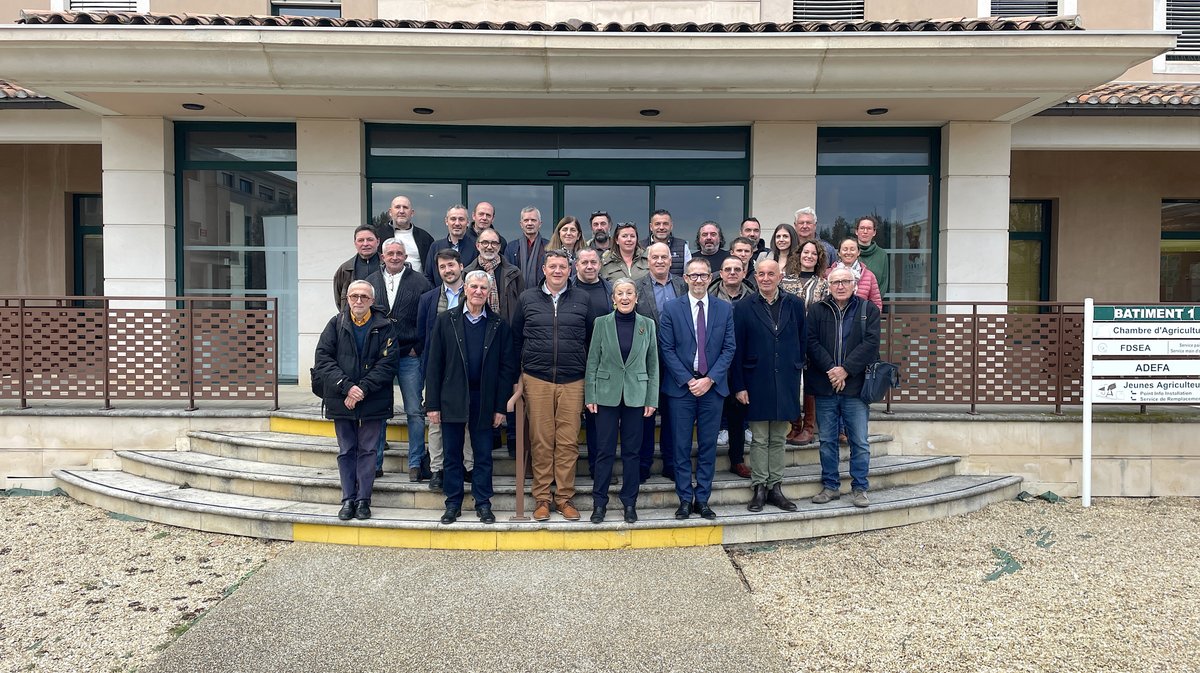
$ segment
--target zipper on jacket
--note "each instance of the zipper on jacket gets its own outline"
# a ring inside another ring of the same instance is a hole
[[[557,384],[557,344],[558,340],[557,329],[557,301],[552,297],[550,297],[552,305],[553,320],[552,321],[552,377],[551,381]],[[560,299],[562,298],[560,294]]]

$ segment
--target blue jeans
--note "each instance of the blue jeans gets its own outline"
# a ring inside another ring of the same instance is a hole
[[[408,468],[419,468],[426,452],[425,439],[425,422],[422,401],[424,382],[420,367],[420,358],[416,356],[406,356],[399,359],[397,381],[400,388],[407,420],[408,438]],[[383,460],[384,442],[382,437],[378,449],[376,467],[382,470]]]
[[[838,469],[839,457],[838,438],[839,428],[845,427],[850,447],[850,457],[849,468],[852,490],[868,490],[869,449],[868,432],[869,406],[855,396],[841,395],[815,395],[817,421],[820,429],[820,456],[823,487],[837,491],[840,486]]]

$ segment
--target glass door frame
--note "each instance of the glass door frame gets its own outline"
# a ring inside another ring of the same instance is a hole
[[[87,236],[98,235],[103,239],[103,226],[85,225],[81,223],[82,210],[81,206],[84,199],[92,198],[101,199],[101,208],[103,208],[102,193],[75,193],[71,195],[72,203],[71,218],[72,216],[73,258],[72,262],[73,273],[72,286],[74,296],[85,296],[85,290],[83,286],[84,274],[84,242]]]
[[[1018,231],[1009,230],[1009,242],[1018,241],[1028,241],[1038,243],[1041,249],[1039,268],[1039,296],[1038,301],[1046,302],[1050,301],[1051,258],[1053,210],[1053,201],[1046,199],[1010,199],[1010,204],[1021,204],[1038,205],[1041,209],[1041,228],[1040,232]]]

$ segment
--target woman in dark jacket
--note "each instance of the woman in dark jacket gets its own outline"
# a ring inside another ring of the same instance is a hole
[[[339,447],[338,465],[342,491],[342,507],[337,515],[341,520],[370,518],[370,502],[374,479],[376,450],[388,418],[393,416],[393,380],[396,374],[399,353],[394,342],[392,322],[381,312],[373,307],[374,287],[366,281],[354,281],[347,288],[348,308],[330,319],[320,337],[315,354],[315,374],[323,383],[325,416],[333,420]]]

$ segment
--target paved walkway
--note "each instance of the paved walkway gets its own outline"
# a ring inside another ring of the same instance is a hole
[[[424,672],[517,671],[560,673],[571,671],[784,671],[782,650],[760,620],[748,594],[722,547],[604,552],[519,552],[499,554],[414,551],[297,543],[273,560],[175,642],[149,670],[158,672],[227,671],[304,673],[337,671],[384,672],[419,670]]]

